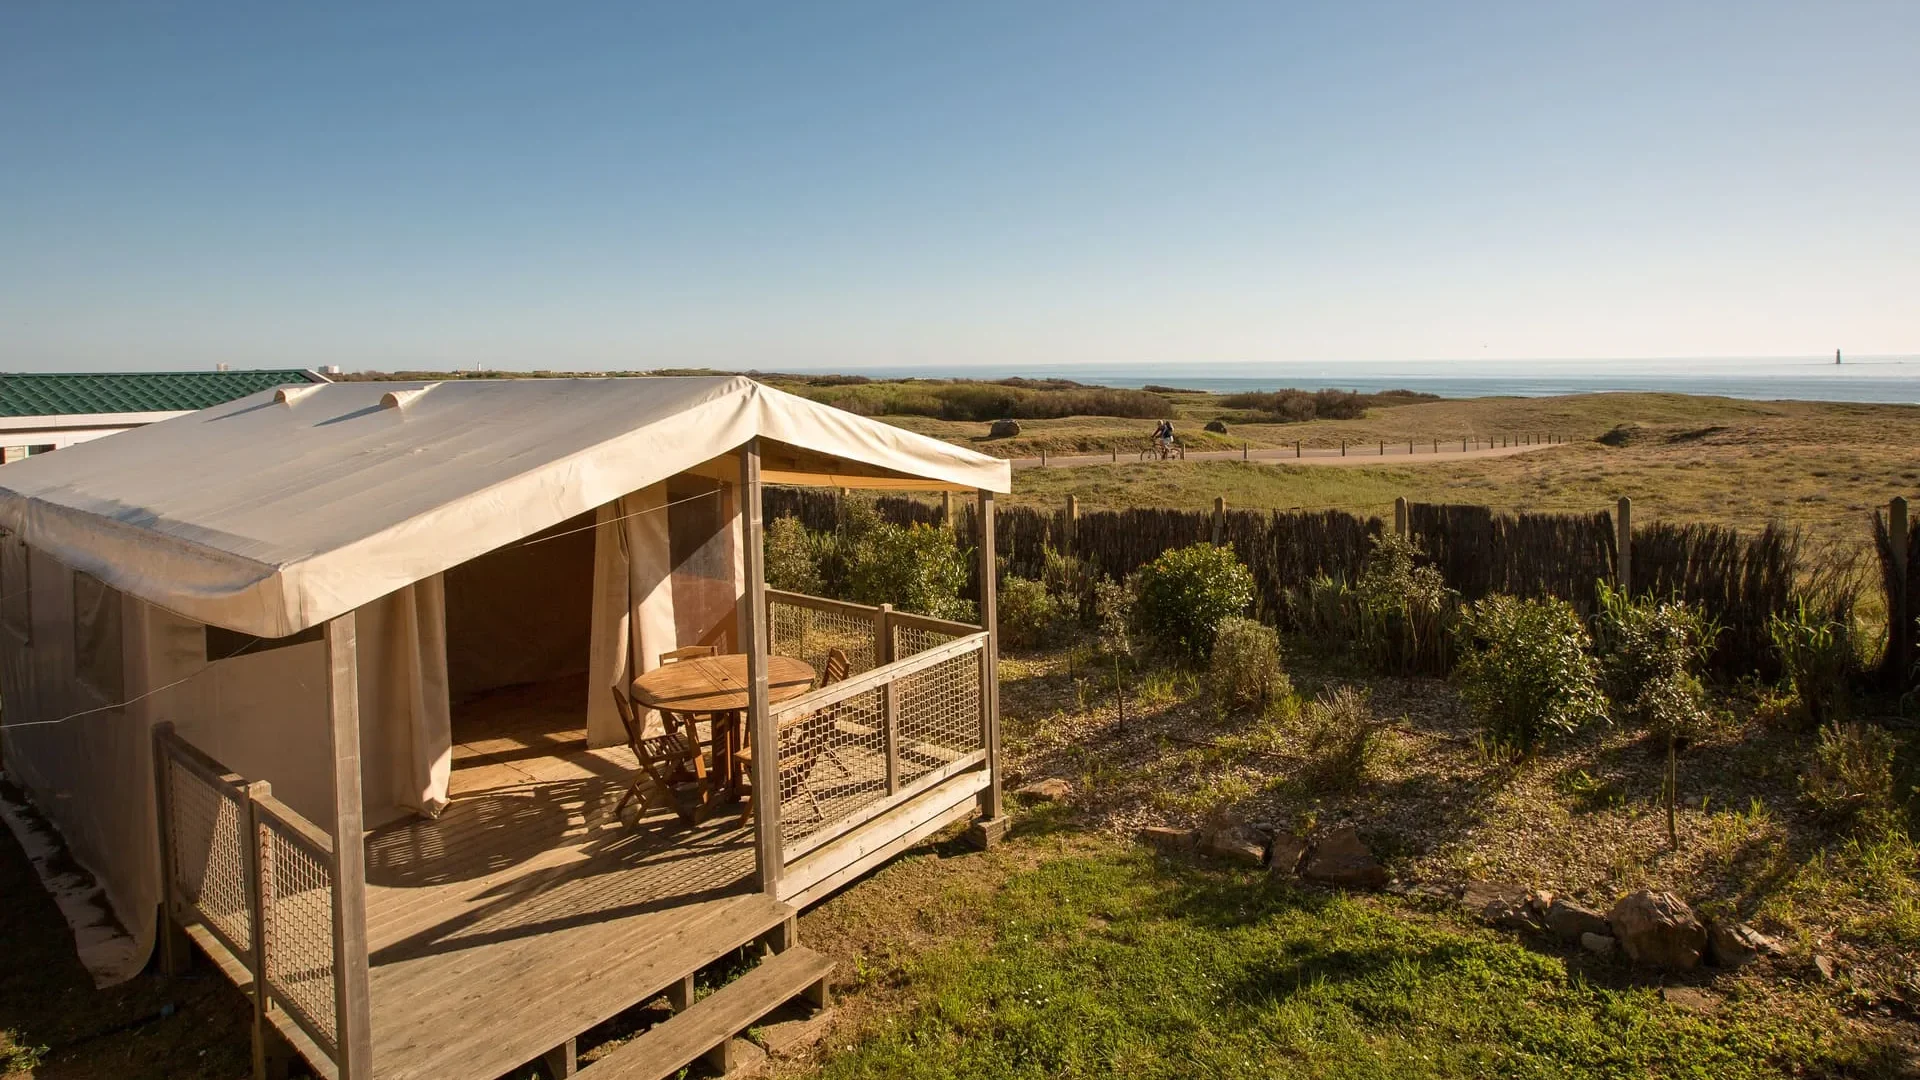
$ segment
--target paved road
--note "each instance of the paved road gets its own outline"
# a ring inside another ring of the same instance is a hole
[[[1459,450],[1459,443],[1441,443],[1439,452],[1434,452],[1432,441],[1414,444],[1411,455],[1407,443],[1387,444],[1382,455],[1379,443],[1350,445],[1343,456],[1338,448],[1302,448],[1297,457],[1294,448],[1250,448],[1245,453],[1244,460],[1319,466],[1359,466],[1384,464],[1418,464],[1506,457],[1546,448],[1549,444],[1543,443]],[[1012,458],[1012,468],[1065,467],[1108,464],[1160,464],[1157,460],[1141,461],[1137,450],[1131,453],[1082,454],[1048,455],[1044,462],[1038,457]],[[1185,461],[1243,461],[1243,451],[1189,451]]]

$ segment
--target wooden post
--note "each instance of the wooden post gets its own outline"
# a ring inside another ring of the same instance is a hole
[[[1468,451],[1468,440],[1464,436],[1461,442],[1461,452],[1464,453]]]
[[[267,921],[272,913],[267,898],[273,894],[272,867],[268,837],[261,824],[257,801],[271,794],[270,783],[256,780],[246,787],[243,826],[247,840],[245,876],[245,891],[249,909],[253,1015],[251,1035],[254,1077],[263,1080],[274,1072],[277,1031],[273,1030],[268,1017],[269,998],[266,956],[268,932]]]
[[[1118,459],[1117,452],[1117,446],[1110,446],[1111,461],[1116,464]]]
[[[1397,535],[1404,537],[1409,533],[1409,508],[1407,499],[1403,496],[1395,498],[1394,511],[1395,531]]]
[[[373,1075],[366,908],[365,846],[362,816],[361,762],[358,687],[356,615],[351,610],[325,624],[334,811],[332,875],[336,1059],[339,1080],[369,1080]]]
[[[996,620],[997,560],[995,546],[995,521],[993,492],[981,488],[978,492],[977,540],[979,563],[981,624],[987,635],[981,654],[981,720],[983,744],[987,754],[988,784],[979,794],[980,818],[968,833],[978,847],[990,847],[1004,835],[1007,827],[1002,797],[997,676],[997,631]]]
[[[1215,496],[1212,520],[1212,542],[1215,547],[1223,544],[1225,537],[1225,526],[1226,502],[1223,496]]]
[[[1296,439],[1295,449],[1296,447],[1296,458],[1301,457],[1301,442]]]
[[[1408,451],[1410,457],[1415,453],[1414,446],[1414,441],[1410,439],[1408,445]]]
[[[1047,463],[1047,456],[1046,449],[1043,445],[1039,450],[1040,466],[1045,467]]]
[[[1436,454],[1438,453],[1438,442],[1437,438],[1433,440],[1432,447],[1432,452]]]
[[[542,1059],[546,1069],[547,1076],[553,1080],[575,1076],[578,1070],[577,1041],[573,1036],[546,1053]]]
[[[175,916],[173,902],[176,889],[172,852],[171,813],[171,787],[167,755],[162,748],[166,738],[172,735],[175,727],[171,721],[162,721],[153,728],[152,753],[162,889],[159,923],[157,927],[161,972],[174,978],[190,970],[192,953],[191,943]]]
[[[942,493],[942,518],[944,527],[950,530],[956,529],[956,524],[954,512],[954,494],[950,491]]]
[[[1077,495],[1069,494],[1066,501],[1065,525],[1066,533],[1067,553],[1074,552],[1077,540],[1079,509]]]
[[[1380,440],[1379,445],[1379,456],[1384,456],[1384,440]]]
[[[774,728],[768,698],[768,632],[763,540],[763,518],[760,450],[757,437],[746,442],[740,451],[744,534],[742,538],[746,592],[741,631],[742,647],[747,656],[748,700],[746,727],[754,751],[751,762],[757,879],[761,890],[776,896],[782,868],[778,735]]]
[[[1347,450],[1346,440],[1342,439],[1341,442],[1341,456],[1346,456],[1346,448]]]
[[[1888,509],[1888,528],[1895,582],[1895,593],[1889,622],[1897,630],[1889,635],[1896,648],[1895,677],[1902,686],[1913,669],[1912,647],[1915,639],[1914,613],[1910,610],[1909,521],[1908,500],[1904,497],[1895,497],[1890,501]]]
[[[1615,524],[1616,530],[1616,588],[1627,594],[1631,592],[1632,500],[1628,497],[1622,497],[1618,500]]]
[[[1243,440],[1243,448],[1242,458],[1243,462],[1249,460],[1248,449],[1248,444]]]
[[[885,763],[886,789],[889,795],[897,794],[899,787],[899,763],[897,730],[898,716],[898,681],[889,681],[884,686],[880,695],[881,722]],[[892,604],[880,604],[874,616],[876,637],[875,652],[876,666],[883,666],[895,660],[891,622]]]

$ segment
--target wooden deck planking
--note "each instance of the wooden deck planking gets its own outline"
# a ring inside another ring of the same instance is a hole
[[[578,715],[553,688],[515,688],[457,711],[451,804],[439,820],[397,823],[368,836],[368,916],[376,1073],[385,1080],[490,1080],[633,1005],[779,924],[788,910],[752,890],[753,839],[729,814],[690,830],[663,812],[630,829],[612,820],[612,810],[637,767],[626,748],[588,750]]]

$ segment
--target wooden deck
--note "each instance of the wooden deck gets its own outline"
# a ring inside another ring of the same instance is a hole
[[[612,819],[612,810],[637,768],[627,749],[589,750],[565,689],[548,686],[505,689],[456,712],[452,803],[440,820],[402,823],[374,831],[367,839],[368,920],[375,1068],[383,1080],[491,1080],[632,1006],[648,1000],[710,962],[780,926],[791,910],[752,890],[753,838],[731,814],[691,829],[662,812],[631,828]]]

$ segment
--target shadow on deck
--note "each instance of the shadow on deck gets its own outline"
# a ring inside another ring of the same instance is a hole
[[[629,828],[613,818],[613,810],[637,768],[626,748],[589,750],[576,718],[550,709],[551,687],[503,690],[458,715],[451,804],[438,820],[401,822],[367,836],[367,907],[376,1072],[383,1078],[491,1079],[539,1056],[575,1035],[639,1003],[781,924],[791,912],[753,889],[753,836],[728,814],[691,829],[662,811]]]

